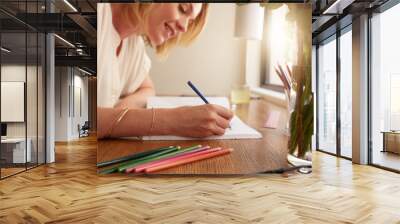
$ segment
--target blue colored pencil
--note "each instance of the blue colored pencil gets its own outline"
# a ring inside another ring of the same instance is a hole
[[[202,93],[197,89],[191,81],[188,81],[187,83],[196,94],[207,104],[209,104],[208,100],[204,97]],[[231,126],[229,123],[229,128],[231,128]]]
[[[193,84],[191,81],[188,81],[187,83],[196,94],[207,104],[209,104],[209,102],[207,100],[202,94]]]

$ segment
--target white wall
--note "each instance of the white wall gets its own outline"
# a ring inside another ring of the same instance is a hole
[[[150,73],[156,87],[157,94],[162,95],[179,95],[183,94],[194,95],[193,91],[187,86],[186,82],[190,80],[196,84],[206,95],[223,95],[228,96],[232,85],[239,82],[240,76],[244,71],[244,53],[245,42],[241,39],[235,38],[234,34],[235,16],[236,4],[228,3],[218,4],[210,4],[208,21],[204,30],[193,44],[186,48],[179,48],[173,49],[169,57],[165,61],[160,61],[155,55],[153,49],[148,49],[148,53],[152,60],[152,67]]]
[[[70,83],[68,73],[68,67],[56,67],[55,70],[55,141],[68,141],[69,137],[68,138],[69,126],[68,122],[69,114],[69,110],[68,112],[69,104],[68,87]]]
[[[72,114],[71,127],[72,127],[71,134],[73,138],[78,138],[79,136],[78,130],[77,128],[78,124],[83,125],[85,121],[88,121],[88,78],[86,77],[81,76],[82,72],[77,74],[77,70],[75,70],[74,81],[73,86],[74,84],[74,90],[73,94],[76,94],[73,96],[75,106],[74,107],[75,113]],[[80,100],[78,97],[77,92],[80,88]],[[80,104],[82,112],[80,113],[78,106]],[[79,104],[79,99],[81,102]]]
[[[72,69],[71,67],[56,67],[56,71],[55,114],[55,141],[69,141],[78,138],[78,124],[83,125],[88,119],[88,78],[81,75],[84,75],[76,69]],[[82,114],[79,113],[79,109],[75,106],[80,103],[76,101],[80,98],[75,96],[80,88],[82,110]]]

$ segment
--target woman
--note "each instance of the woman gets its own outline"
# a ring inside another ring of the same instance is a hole
[[[149,75],[151,61],[145,53],[145,41],[154,48],[159,55],[166,55],[171,48],[180,44],[189,44],[201,31],[205,23],[208,5],[204,3],[164,3],[160,4],[140,3],[132,4],[99,4],[98,11],[98,91],[98,138],[153,135],[175,135],[193,137],[205,137],[213,135],[223,135],[234,113],[221,106],[208,104],[206,105],[168,109],[145,109],[147,98],[155,94],[154,87]]]

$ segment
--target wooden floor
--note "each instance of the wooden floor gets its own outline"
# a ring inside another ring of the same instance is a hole
[[[92,137],[81,141],[57,145],[55,164],[43,166],[0,181],[0,223],[176,223],[386,223],[400,223],[400,175],[372,167],[353,165],[348,161],[321,153],[314,153],[313,161],[314,171],[309,175],[298,174],[232,178],[188,177],[180,178],[174,177],[152,178],[117,175],[97,176],[95,167],[96,155],[96,143]]]
[[[1,176],[2,178],[18,173],[26,170],[25,166],[24,168],[1,168]]]
[[[376,150],[373,154],[373,163],[378,165],[386,167],[397,170],[400,170],[400,155],[390,152],[383,152]]]

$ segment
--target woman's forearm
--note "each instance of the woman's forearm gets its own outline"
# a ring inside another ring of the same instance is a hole
[[[136,108],[132,109],[120,108],[98,108],[98,138],[117,137],[127,137],[153,135],[174,135],[192,137],[206,137],[214,135],[222,135],[229,126],[229,123],[233,116],[231,111],[221,106],[210,104],[195,106],[188,106],[173,108],[160,108],[152,109]]]
[[[134,136],[157,135],[161,135],[170,134],[171,130],[169,128],[168,122],[170,122],[166,118],[170,117],[171,109],[130,109],[123,115],[125,108],[97,108],[98,120],[98,128],[97,135],[99,139],[103,138],[112,137],[130,137]],[[118,123],[118,121],[121,117],[121,119]]]
[[[153,88],[149,88],[145,87],[147,88],[141,88],[134,93],[126,96],[120,99],[115,106],[117,108],[145,108],[146,106],[147,101],[148,97],[156,95],[155,94],[155,92]]]

